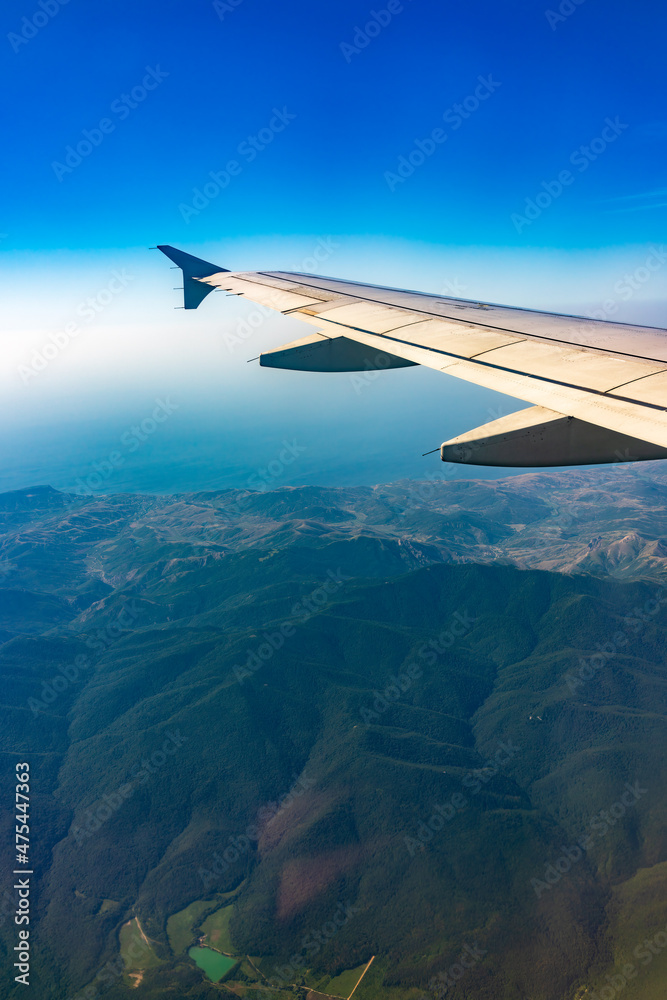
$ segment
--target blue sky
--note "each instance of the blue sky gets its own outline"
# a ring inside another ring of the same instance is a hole
[[[260,0],[243,0],[238,4],[168,0],[69,2],[25,43],[21,18],[41,11],[37,0],[3,4],[3,35],[18,34],[20,42],[5,41],[3,93],[16,96],[5,104],[5,134],[12,137],[13,154],[5,158],[6,191],[11,192],[2,222],[9,248],[93,249],[151,244],[156,238],[190,242],[223,241],[226,237],[319,231],[396,236],[439,244],[591,247],[661,239],[666,211],[614,213],[608,200],[663,190],[667,133],[664,87],[665,12],[654,2],[584,1],[565,20],[549,25],[547,2],[477,2],[438,4],[409,0],[364,50],[345,56],[340,45],[354,43],[356,26],[364,27],[383,6],[357,0],[282,5]],[[509,222],[511,214],[567,165],[571,153],[599,135],[608,116],[629,127],[538,225],[520,235]],[[275,106],[297,117],[206,211],[186,225],[177,207],[236,155],[239,143],[268,125]],[[474,92],[479,76],[490,76],[501,85],[416,174],[392,193],[382,176],[442,121],[442,113]],[[75,171],[58,182],[51,165],[106,116],[116,127]],[[109,111],[114,102],[141,85],[147,65],[169,75],[123,118]]]
[[[224,347],[249,305],[209,298],[198,314],[174,312],[173,272],[146,248],[162,241],[178,245],[230,268],[302,269],[321,239],[334,242],[321,273],[565,311],[596,309],[623,275],[636,269],[667,229],[667,111],[663,100],[666,12],[654,2],[621,3],[615,0],[432,3],[420,0],[308,2],[144,0],[136,1],[8,0],[2,11],[4,126],[7,144],[2,218],[4,330],[3,417],[19,429],[124,419],[150,405],[154,392],[179,390],[190,410],[258,426],[273,412],[302,423],[313,399],[326,399],[327,427],[340,406],[351,423],[362,418],[399,437],[426,400],[442,426],[435,441],[462,430],[461,417],[484,422],[496,396],[469,388],[464,396],[428,373],[390,373],[371,390],[376,404],[359,410],[347,379],[305,384],[245,365],[245,359],[302,333],[284,320],[267,323],[243,356]],[[72,319],[87,296],[98,297],[124,266],[132,276],[81,335],[29,386],[16,376],[19,365]],[[624,320],[664,325],[665,276],[660,272],[621,309]],[[401,422],[393,391],[408,413]],[[39,452],[39,440],[21,446]]]

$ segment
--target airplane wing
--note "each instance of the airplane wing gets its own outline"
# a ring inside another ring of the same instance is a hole
[[[441,460],[482,465],[538,467],[667,458],[667,331],[393,289],[299,273],[277,272],[232,272],[166,245],[157,247],[183,271],[186,309],[196,308],[212,290],[222,289],[303,321],[316,328],[308,336],[260,356],[261,366],[315,372],[367,372],[420,364],[535,405],[443,443]]]

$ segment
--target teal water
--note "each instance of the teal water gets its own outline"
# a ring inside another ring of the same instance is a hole
[[[219,982],[237,963],[237,961],[209,948],[194,946],[189,949],[188,954],[205,973],[208,978],[213,982]]]
[[[423,458],[422,453],[438,447],[442,441],[484,423],[499,414],[490,412],[487,397],[502,406],[504,398],[425,370],[382,374],[388,378],[364,385],[357,395],[344,374],[331,384],[324,375],[318,401],[306,395],[314,390],[307,378],[303,385],[306,398],[296,384],[291,399],[247,395],[243,401],[194,402],[191,396],[161,393],[179,406],[162,424],[151,421],[156,397],[147,396],[104,406],[82,408],[79,419],[66,419],[55,410],[46,416],[38,409],[25,420],[19,412],[5,423],[0,441],[0,492],[42,485],[73,492],[170,494],[231,488],[272,489],[287,486],[357,486],[391,482],[403,479],[497,478],[509,475],[513,470],[443,465],[437,453]],[[520,401],[508,401],[504,413],[521,408]],[[0,395],[0,417],[4,401]]]

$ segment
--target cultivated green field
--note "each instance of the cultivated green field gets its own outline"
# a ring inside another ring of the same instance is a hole
[[[366,967],[367,962],[354,969],[344,971],[335,977],[327,977],[320,980],[312,987],[315,990],[345,999],[350,995]]]
[[[207,944],[218,950],[230,955],[238,954],[230,937],[229,925],[234,909],[233,905],[226,905],[208,916],[202,925],[202,929],[207,937]]]
[[[167,924],[167,934],[172,952],[176,955],[182,954],[193,941],[193,930],[202,915],[216,905],[216,899],[195,901],[183,910],[169,917]]]
[[[170,947],[174,955],[181,955],[194,941],[195,930],[201,927],[201,919],[206,915],[212,914],[216,908],[224,907],[227,901],[234,898],[242,886],[242,882],[235,890],[225,893],[217,893],[214,898],[194,901],[184,909],[170,916],[167,921],[167,933]]]
[[[150,969],[161,964],[152,947],[147,943],[142,934],[136,917],[122,927],[120,933],[120,952],[125,964],[126,972]]]

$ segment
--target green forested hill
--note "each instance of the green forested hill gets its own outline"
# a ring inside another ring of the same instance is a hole
[[[307,970],[309,986],[378,958],[354,997],[434,997],[447,986],[447,995],[488,1000],[569,1000],[606,980],[621,959],[638,967],[624,994],[634,1000],[659,977],[659,954],[646,969],[632,951],[667,926],[663,870],[667,861],[666,608],[659,577],[625,581],[480,564],[438,550],[424,533],[401,536],[397,511],[371,491],[282,491],[246,499],[229,515],[229,497],[60,499],[51,493],[5,499],[5,552],[12,569],[1,578],[2,788],[10,788],[17,759],[31,761],[37,893],[33,977],[45,999],[72,1000],[90,983],[100,996],[208,998],[221,992],[170,946],[166,921],[196,900],[217,900],[237,888],[229,929],[237,954],[254,956],[263,974],[279,986],[292,985]],[[121,973],[119,928],[137,916],[155,960],[136,986]],[[0,936],[8,958],[16,934],[5,908]],[[285,995],[246,979],[246,996]],[[525,500],[508,498],[508,517],[529,515]],[[9,843],[11,817],[3,813],[3,843]],[[0,997],[20,996],[5,978]]]

